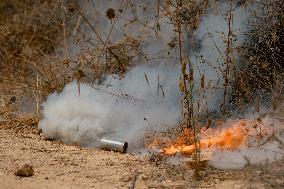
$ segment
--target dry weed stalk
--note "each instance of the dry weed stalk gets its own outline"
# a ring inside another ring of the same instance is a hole
[[[181,78],[179,86],[181,92],[183,96],[182,103],[183,113],[183,117],[186,121],[186,129],[190,129],[193,133],[192,137],[193,137],[192,141],[195,146],[195,149],[193,157],[194,161],[194,166],[195,174],[196,178],[199,178],[200,164],[200,139],[199,137],[200,133],[200,129],[195,122],[196,116],[194,110],[194,103],[193,90],[195,81],[194,78],[194,71],[190,61],[190,54],[183,55],[183,45],[182,41],[184,41],[183,36],[183,28],[187,28],[191,31],[197,28],[199,23],[200,15],[204,8],[206,8],[208,1],[202,1],[199,5],[194,1],[190,2],[179,0],[174,1],[176,2],[167,1],[168,5],[175,7],[175,12],[174,23],[177,29],[178,41],[179,59],[181,67]],[[202,82],[201,80],[201,86],[205,87],[204,86],[204,77]],[[169,10],[169,15],[172,15]]]
[[[222,110],[224,114],[226,111],[226,103],[228,90],[229,82],[229,78],[232,66],[233,67],[234,67],[233,50],[233,33],[232,29],[233,19],[233,1],[231,0],[229,2],[229,9],[227,13],[228,32],[226,40],[226,46],[225,53],[226,57],[224,75],[223,74],[224,80],[224,90],[223,99]]]

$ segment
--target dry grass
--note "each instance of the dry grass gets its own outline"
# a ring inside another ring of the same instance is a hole
[[[24,96],[29,97],[33,97],[36,90],[41,90],[45,96],[59,86],[54,80],[55,76],[53,65],[47,57],[50,57],[61,44],[62,37],[62,27],[60,23],[62,23],[62,1],[36,1],[32,0],[18,1],[7,1],[5,0],[0,2],[0,28],[1,26],[0,35],[0,65],[1,73],[0,78],[1,82],[2,96],[6,102],[13,96],[17,97],[17,101]],[[40,87],[39,85],[40,79],[41,80]]]
[[[131,65],[131,61],[139,44],[137,40],[129,38],[125,38],[119,44],[107,44],[102,47],[95,50],[91,49],[83,50],[80,54],[75,56],[68,52],[68,43],[74,39],[79,38],[81,34],[73,35],[76,27],[78,30],[78,13],[74,12],[69,9],[69,2],[61,1],[48,1],[22,0],[10,1],[6,0],[0,2],[0,68],[1,72],[0,77],[1,99],[2,107],[9,105],[10,98],[16,98],[16,102],[19,106],[34,106],[35,102],[40,96],[45,97],[52,92],[62,90],[67,83],[74,79],[82,79],[84,76],[88,81],[93,80],[100,80],[107,74],[119,74],[121,77]],[[104,57],[102,62],[101,57]]]
[[[252,30],[248,35],[246,41],[249,41],[243,46],[242,53],[242,61],[240,66],[237,70],[233,83],[233,93],[232,97],[237,105],[252,104],[263,102],[269,99],[275,109],[277,102],[281,101],[281,95],[283,98],[284,63],[283,65],[284,53],[284,14],[283,16],[284,4],[282,0],[274,0],[270,2],[263,1],[256,11],[253,12],[254,15],[252,23]]]

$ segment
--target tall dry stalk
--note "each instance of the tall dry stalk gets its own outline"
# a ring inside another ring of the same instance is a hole
[[[185,109],[183,116],[186,121],[186,127],[187,129],[191,129],[193,132],[193,142],[195,146],[194,156],[193,154],[194,163],[195,177],[197,178],[199,177],[200,167],[200,146],[199,131],[198,127],[195,123],[194,110],[194,100],[193,96],[194,82],[194,71],[189,58],[190,56],[188,53],[186,57],[183,57],[182,40],[183,42],[182,35],[183,37],[182,28],[182,19],[180,7],[182,6],[182,1],[180,0],[176,0],[176,15],[177,13],[176,23],[178,38],[179,59],[181,67],[181,78],[179,86],[180,89],[182,94],[183,109]],[[192,24],[195,26],[196,23]]]
[[[227,14],[228,32],[226,40],[226,46],[225,53],[226,57],[224,75],[223,74],[224,80],[224,88],[223,99],[222,110],[224,114],[226,111],[226,104],[228,89],[229,81],[230,69],[233,65],[234,63],[232,55],[233,53],[233,33],[232,29],[233,19],[233,1],[231,0],[229,2],[229,6]]]

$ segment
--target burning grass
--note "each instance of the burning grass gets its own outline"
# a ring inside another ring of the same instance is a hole
[[[248,133],[249,129],[246,126],[247,123],[243,120],[241,120],[241,121],[235,124],[228,128],[221,129],[221,131],[218,131],[220,129],[215,130],[213,129],[201,131],[202,135],[201,134],[200,144],[199,144],[201,149],[206,149],[215,148],[223,150],[235,150],[245,143]],[[183,130],[183,137],[179,137],[178,140],[178,144],[174,144],[169,147],[163,148],[162,150],[165,155],[172,155],[178,153],[186,154],[187,155],[191,155],[193,154],[195,149],[195,145],[194,144],[190,145],[186,145],[187,138],[188,137],[182,138],[188,134],[185,133],[189,133],[186,128],[184,132]],[[186,140],[181,143],[182,139]]]
[[[212,153],[217,150],[222,151],[237,151],[243,148],[258,148],[265,144],[268,140],[270,138],[276,134],[281,128],[281,123],[273,132],[269,127],[267,123],[263,122],[261,118],[256,119],[246,119],[234,120],[228,121],[224,123],[220,127],[210,128],[202,127],[200,137],[199,147],[201,151],[201,155],[206,155],[205,159],[209,160]],[[192,157],[196,149],[196,145],[194,143],[194,136],[192,130],[184,128],[181,133],[181,134],[171,140],[160,137],[146,147],[153,150],[157,150],[161,153],[167,156],[171,156],[177,154],[182,154],[185,156]]]

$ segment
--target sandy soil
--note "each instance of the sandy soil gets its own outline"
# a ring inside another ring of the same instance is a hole
[[[221,188],[284,188],[284,161],[280,161],[268,166],[249,167],[243,170],[235,171],[224,171],[206,167],[201,173],[201,179],[198,181],[193,179],[193,172],[188,165],[179,166],[167,165],[162,159],[164,158],[154,156],[148,157],[135,156],[130,154],[123,154],[95,149],[85,148],[77,146],[66,145],[56,141],[46,141],[36,133],[24,132],[16,132],[12,129],[0,128],[0,189],[12,188],[30,189],[33,188],[116,188]],[[34,170],[34,175],[31,177],[18,177],[13,174],[23,163],[32,163]]]

